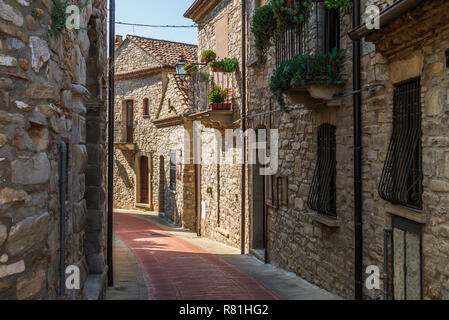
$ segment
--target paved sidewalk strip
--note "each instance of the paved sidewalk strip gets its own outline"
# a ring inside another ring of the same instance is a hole
[[[269,290],[251,276],[213,254],[179,237],[175,236],[153,223],[143,219],[116,213],[114,217],[115,221],[115,233],[131,250],[136,258],[147,282],[149,299],[160,300],[273,300],[280,299],[277,295]]]

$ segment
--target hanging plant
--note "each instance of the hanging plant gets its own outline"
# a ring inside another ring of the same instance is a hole
[[[310,84],[321,84],[327,86],[333,84],[342,84],[343,82],[340,72],[342,65],[342,61],[345,55],[346,50],[337,50],[335,47],[332,51],[326,54],[320,53],[313,55],[297,55],[290,60],[283,62],[274,72],[271,79],[270,88],[275,98],[283,111],[287,111],[286,104],[283,96],[286,91],[292,88],[304,87]]]
[[[202,52],[201,61],[201,62],[205,63],[209,63],[215,61],[217,56],[215,52],[211,50],[206,50]]]
[[[286,31],[289,25],[292,25],[299,29],[302,23],[308,18],[310,14],[313,9],[313,0],[303,0],[295,2],[288,1],[288,5],[286,0],[271,0],[270,4],[272,8],[275,19],[277,23],[277,33],[282,34]]]
[[[329,9],[347,8],[349,4],[349,0],[324,0],[324,3],[328,10]]]
[[[256,52],[259,63],[264,63],[266,60],[266,56],[269,50],[272,45],[276,30],[276,25],[277,25],[271,5],[264,5],[256,10],[253,17],[252,23],[251,30],[255,38],[255,44]]]

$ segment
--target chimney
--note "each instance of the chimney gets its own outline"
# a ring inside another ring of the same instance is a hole
[[[123,41],[123,36],[121,35],[116,35],[115,40],[115,45],[116,47],[120,45]]]

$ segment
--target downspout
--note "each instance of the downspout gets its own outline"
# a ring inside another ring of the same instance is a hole
[[[353,113],[354,147],[354,199],[355,247],[355,261],[354,265],[355,271],[355,300],[363,300],[363,289],[362,285],[363,273],[363,245],[362,222],[362,128],[361,107],[362,103],[361,82],[361,41],[358,39],[353,41],[353,89],[355,93],[353,96]],[[353,28],[359,27],[361,20],[360,0],[353,0],[353,15],[352,19]]]
[[[60,217],[60,287],[59,294],[61,297],[65,295],[65,257],[66,229],[66,199],[67,191],[66,193],[67,185],[67,147],[66,143],[61,141],[60,144],[61,163],[60,184],[60,208],[61,212]]]
[[[241,10],[242,20],[241,24],[242,28],[242,92],[241,111],[242,133],[243,131],[242,140],[242,176],[241,199],[241,255],[245,254],[245,240],[246,236],[245,231],[245,220],[246,206],[245,202],[246,178],[246,141],[245,137],[246,127],[246,57],[246,0],[242,0],[242,6]]]
[[[115,65],[115,0],[110,0],[109,16],[109,78],[108,99],[109,103],[108,118],[108,187],[107,222],[107,254],[108,276],[108,286],[112,287],[114,285],[113,278],[113,171],[114,149],[114,115],[115,93],[114,69]]]

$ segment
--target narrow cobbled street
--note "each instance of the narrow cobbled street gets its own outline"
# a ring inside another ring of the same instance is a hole
[[[117,299],[184,300],[266,300],[289,299],[334,299],[338,298],[280,270],[261,263],[253,257],[239,255],[237,250],[219,244],[213,241],[198,237],[190,231],[174,227],[155,215],[143,215],[115,213],[115,259],[114,263],[116,283],[115,287],[108,289],[107,298],[113,300]],[[143,292],[143,281],[144,281],[148,292]]]

